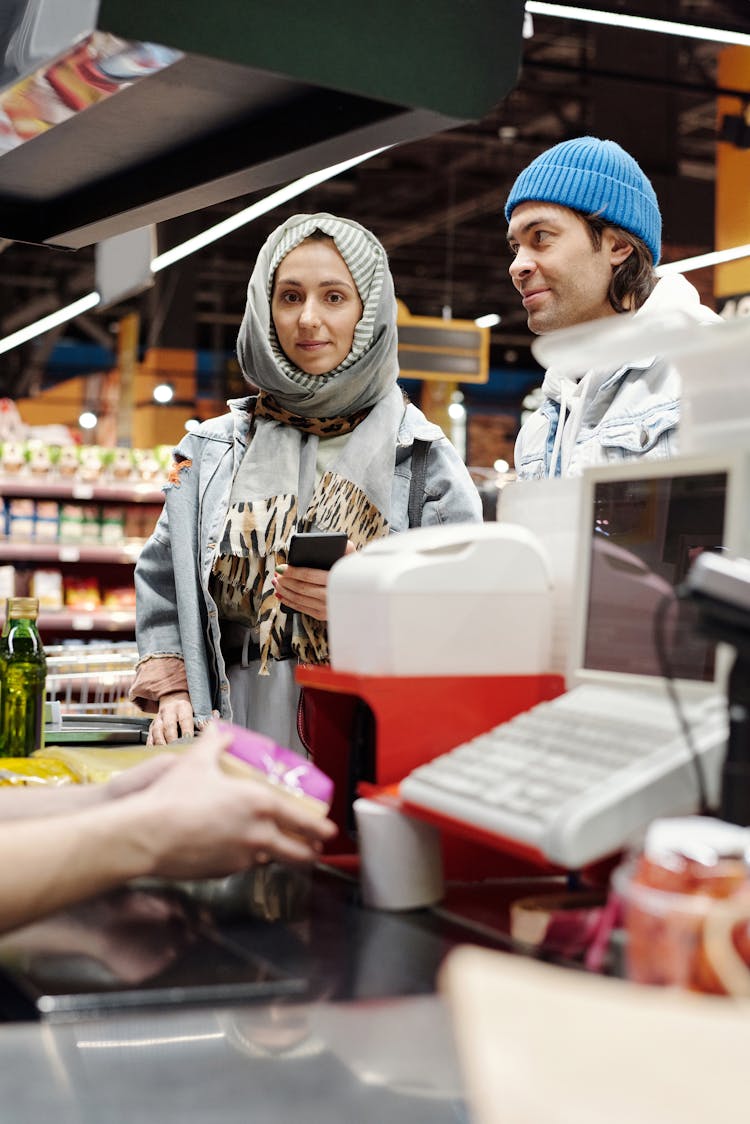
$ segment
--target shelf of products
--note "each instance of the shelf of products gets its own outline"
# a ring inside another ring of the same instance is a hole
[[[132,540],[119,547],[90,544],[80,546],[68,543],[44,543],[15,539],[13,540],[0,540],[0,561],[7,562],[19,561],[67,563],[94,563],[132,565],[137,559],[145,539]]]
[[[172,448],[163,446],[156,450],[106,449],[93,446],[46,447],[37,442],[6,442],[0,445],[0,601],[9,596],[35,596],[40,601],[40,628],[45,644],[81,633],[134,635],[135,605],[133,567],[160,514],[163,498],[159,484],[167,477]]]
[[[114,482],[86,483],[74,480],[53,480],[31,475],[10,476],[0,477],[0,495],[5,499],[27,497],[31,488],[38,498],[61,500],[92,501],[135,503],[161,503],[163,499],[160,489],[154,483],[118,483]]]

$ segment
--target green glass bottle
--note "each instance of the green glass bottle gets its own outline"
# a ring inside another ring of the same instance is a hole
[[[44,746],[44,711],[46,676],[46,658],[37,626],[38,600],[34,598],[14,598],[7,599],[5,624],[0,642],[0,756],[25,757]]]

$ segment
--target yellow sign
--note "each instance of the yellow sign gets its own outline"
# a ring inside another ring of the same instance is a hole
[[[747,185],[750,172],[750,149],[740,147],[721,138],[717,145],[716,168],[715,245],[720,250],[750,243],[750,198]],[[745,258],[717,265],[714,272],[714,292],[723,317],[747,315],[747,303],[741,301],[750,291],[750,259]],[[718,82],[720,87],[747,91],[750,98],[750,49],[738,46],[726,48],[720,52],[718,60]],[[726,118],[742,118],[744,114],[743,102],[737,96],[723,95],[718,98],[717,108],[720,132]]]
[[[398,354],[401,377],[407,379],[439,380],[457,383],[486,383],[489,378],[489,351],[490,329],[478,327],[472,320],[446,319],[435,317],[412,316],[404,303],[398,300]]]

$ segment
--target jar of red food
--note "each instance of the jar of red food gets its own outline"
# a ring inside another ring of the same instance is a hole
[[[750,996],[750,873],[748,866],[750,831],[712,818],[696,817],[655,821],[648,831],[641,853],[613,872],[612,888],[621,901],[626,939],[626,969],[629,978],[640,983],[677,987],[705,993]]]

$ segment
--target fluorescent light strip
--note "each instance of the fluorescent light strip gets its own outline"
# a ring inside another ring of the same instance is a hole
[[[305,176],[282,188],[231,217],[219,223],[196,236],[154,258],[150,264],[151,271],[155,273],[175,263],[293,198],[392,147],[390,144]],[[92,292],[73,303],[0,340],[0,355],[95,307],[101,300],[99,292]]]
[[[535,0],[527,0],[525,7],[527,13],[538,15],[575,20],[589,23],[678,36],[732,45],[750,46],[750,34],[702,26],[696,26],[667,20],[616,13],[610,13],[562,4],[539,2]]]
[[[744,258],[750,257],[750,243],[724,250],[711,252],[660,265],[656,270],[658,277],[674,273],[685,273],[697,269],[716,265]]]
[[[177,246],[170,249],[155,257],[150,264],[151,271],[155,273],[197,251],[306,191],[379,154],[392,146],[385,146],[335,165],[307,175],[276,191],[234,215]]]
[[[67,306],[15,332],[0,340],[0,355],[94,308],[101,300],[100,294],[94,291],[79,299]]]

